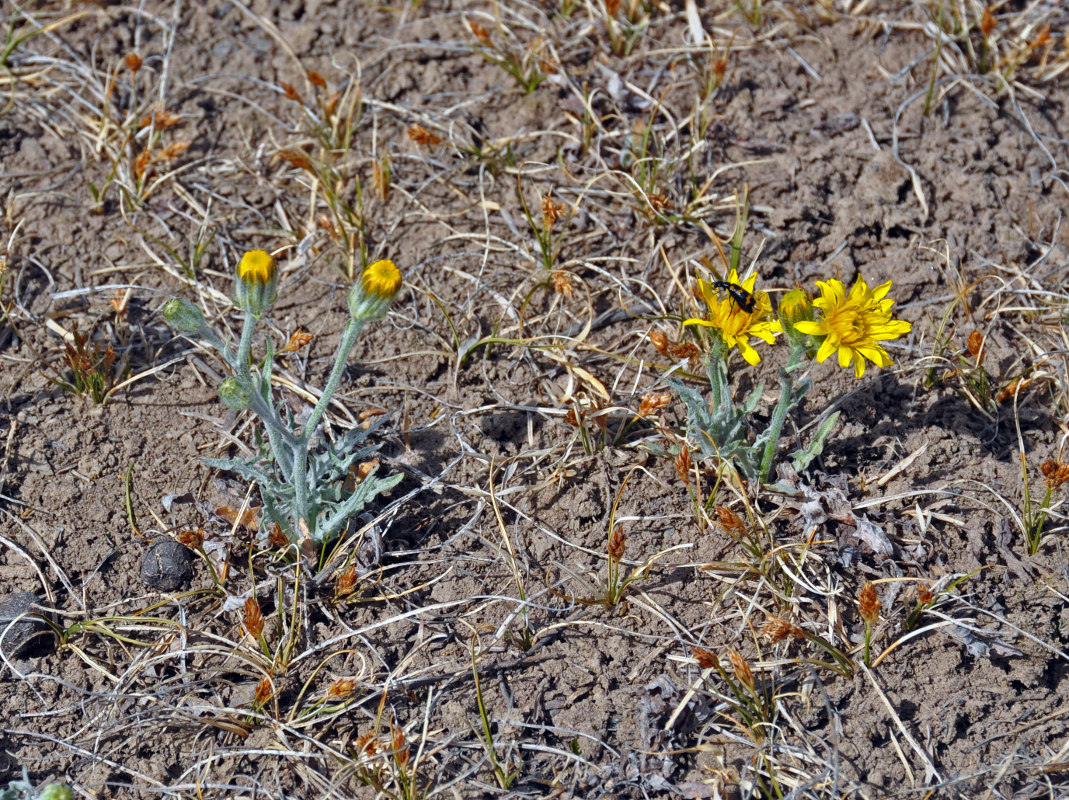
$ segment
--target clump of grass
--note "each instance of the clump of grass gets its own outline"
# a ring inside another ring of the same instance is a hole
[[[64,365],[70,370],[70,378],[50,378],[54,383],[70,393],[87,398],[95,405],[101,405],[107,401],[121,376],[115,373],[116,352],[110,343],[104,346],[93,341],[88,333],[82,333],[75,330],[70,335],[70,340],[64,343],[64,351],[61,357]]]
[[[1045,486],[1041,500],[1037,503],[1029,486],[1027,464],[1022,453],[1022,473],[1024,482],[1022,518],[1027,555],[1035,555],[1040,548],[1054,495],[1069,479],[1069,463],[1058,460],[1046,460],[1041,464],[1040,469]]]
[[[534,92],[550,73],[557,70],[552,61],[542,51],[542,42],[539,37],[526,45],[520,44],[514,33],[499,20],[496,26],[496,37],[482,24],[469,19],[465,21],[472,38],[472,49],[489,63],[503,70],[514,78],[522,90],[528,94]]]

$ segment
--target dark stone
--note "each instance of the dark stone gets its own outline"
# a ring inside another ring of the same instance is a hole
[[[178,542],[170,539],[157,542],[143,555],[141,566],[141,578],[151,588],[159,591],[168,592],[187,587],[193,578],[193,559],[190,550]]]
[[[23,653],[32,640],[50,629],[39,616],[42,612],[33,607],[38,601],[38,597],[33,592],[17,592],[7,595],[0,603],[0,649],[7,658],[15,658]]]

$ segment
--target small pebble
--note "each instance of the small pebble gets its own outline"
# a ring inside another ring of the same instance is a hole
[[[50,629],[38,616],[22,616],[42,613],[33,607],[40,600],[33,592],[15,592],[6,596],[0,603],[0,649],[7,658],[15,658],[23,653],[32,640]]]
[[[159,591],[168,592],[187,587],[193,578],[192,555],[188,548],[170,538],[156,542],[144,555],[141,564],[141,578],[151,588]]]

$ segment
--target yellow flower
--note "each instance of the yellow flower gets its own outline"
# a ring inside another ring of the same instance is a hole
[[[800,332],[818,337],[824,337],[816,356],[818,362],[822,362],[837,351],[839,364],[842,368],[853,364],[855,377],[862,378],[866,366],[865,358],[880,367],[888,367],[893,363],[886,351],[876,342],[894,339],[910,331],[911,323],[891,318],[894,301],[886,296],[891,286],[891,280],[871,290],[859,275],[848,295],[843,283],[836,279],[816,282],[822,296],[813,302],[822,313],[822,318],[814,321],[798,321],[794,326]]]
[[[275,261],[265,250],[251,250],[244,254],[238,266],[238,276],[241,280],[249,283],[266,284],[270,282],[275,274]]]
[[[237,305],[259,319],[277,298],[278,273],[273,257],[264,250],[251,250],[243,255],[237,267],[237,278],[235,300]]]
[[[769,344],[774,343],[775,334],[783,331],[779,321],[771,319],[771,305],[766,292],[754,290],[756,274],[751,275],[744,281],[740,282],[737,272],[732,268],[725,281],[709,282],[699,278],[699,291],[708,309],[708,319],[695,318],[687,319],[683,325],[697,325],[715,328],[728,348],[737,347],[744,359],[751,365],[760,363],[760,356],[749,343],[750,337],[757,337]],[[727,288],[727,284],[734,285],[734,289]],[[723,298],[719,295],[723,288]]]
[[[362,274],[361,279],[366,292],[387,299],[392,299],[399,289],[402,281],[400,272],[392,260],[385,259],[375,262],[366,268]]]
[[[393,298],[400,289],[402,282],[401,273],[391,260],[380,260],[368,266],[362,273],[360,278],[350,289],[348,300],[352,318],[357,321],[367,320],[381,317],[386,311]]]

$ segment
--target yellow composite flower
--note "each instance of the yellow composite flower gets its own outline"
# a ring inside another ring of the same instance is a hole
[[[240,260],[237,271],[240,279],[247,283],[264,285],[269,283],[275,275],[275,261],[265,250],[252,250],[246,252]]]
[[[235,303],[258,319],[276,301],[279,276],[275,261],[270,254],[263,250],[253,250],[245,252],[236,268],[237,280],[235,294]]]
[[[814,300],[814,306],[822,312],[820,320],[795,322],[795,328],[802,333],[824,338],[816,355],[817,362],[823,362],[834,353],[838,352],[838,362],[841,367],[853,366],[855,377],[862,378],[867,359],[879,367],[889,367],[892,363],[891,358],[878,342],[897,338],[911,330],[911,323],[891,318],[894,301],[886,296],[891,286],[891,280],[871,290],[859,275],[848,294],[843,283],[836,279],[816,282],[822,296]]]
[[[756,273],[751,275],[743,281],[739,280],[736,270],[731,269],[725,281],[710,282],[702,279],[697,280],[699,291],[708,311],[707,318],[693,318],[685,320],[684,325],[698,325],[716,329],[728,348],[736,347],[749,365],[757,365],[760,361],[760,355],[749,343],[752,336],[773,345],[776,334],[783,331],[779,321],[771,318],[772,309],[767,293],[755,290]],[[724,284],[731,284],[737,289],[733,291]],[[740,298],[744,299],[743,305],[739,303]]]
[[[392,298],[399,290],[402,280],[400,272],[392,260],[387,259],[375,262],[367,267],[362,274],[362,280],[366,293],[385,298]]]
[[[402,280],[401,273],[392,260],[387,259],[374,262],[363,270],[359,280],[355,282],[350,290],[348,298],[351,316],[356,321],[361,321],[379,318],[385,314],[392,300],[401,288]]]

